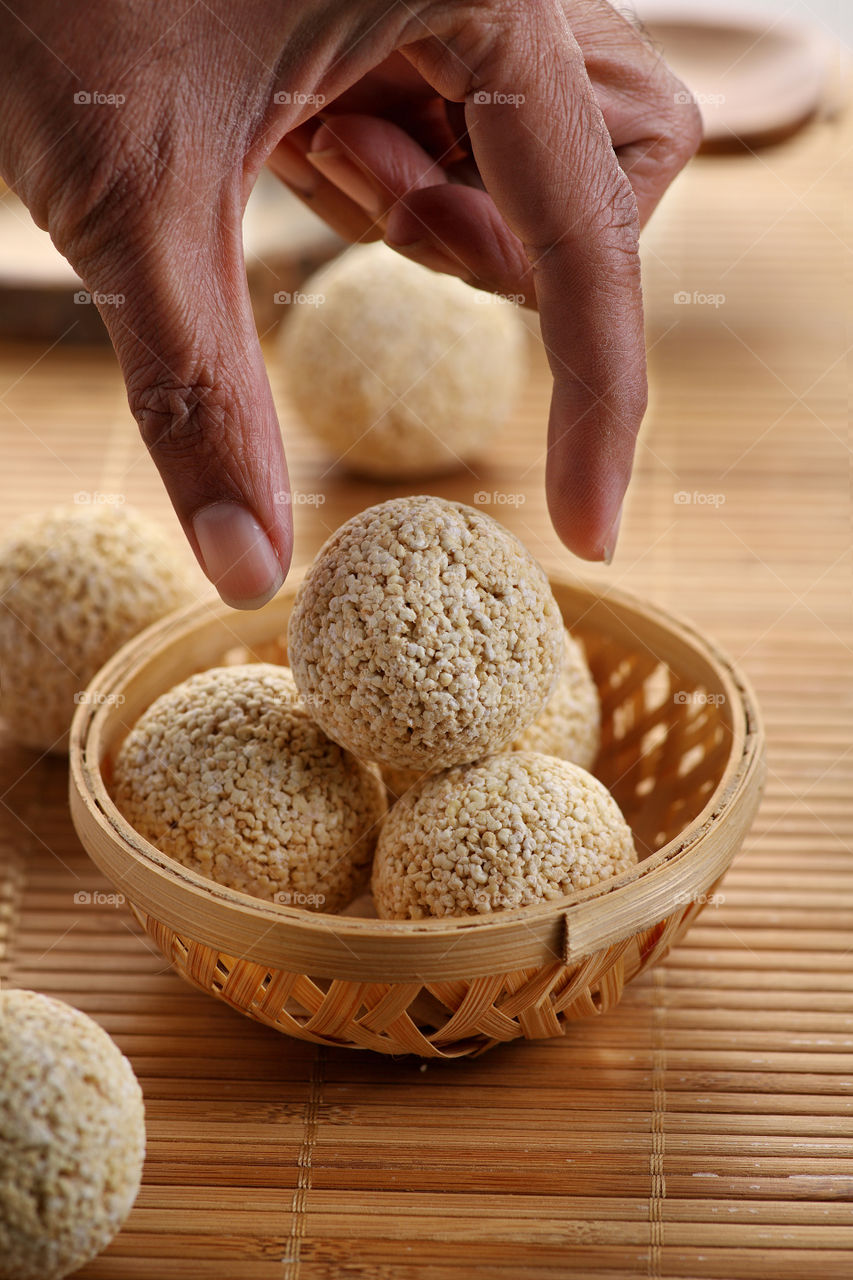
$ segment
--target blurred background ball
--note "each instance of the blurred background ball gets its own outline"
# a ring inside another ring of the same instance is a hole
[[[451,471],[486,447],[509,415],[519,393],[525,366],[526,330],[514,304],[413,263],[380,242],[352,248],[307,281],[284,328],[281,351],[291,400],[307,425],[349,471],[372,478],[405,480]]]
[[[93,675],[121,645],[159,618],[191,599],[182,564],[171,542],[157,524],[126,506],[79,503],[47,510],[18,521],[0,542],[0,711],[16,741],[37,750],[58,753],[66,751],[70,723],[77,704]]]
[[[57,1000],[26,990],[0,991],[0,1280],[58,1280],[81,1267],[109,1244],[131,1211],[140,1186],[145,1150],[144,1099],[131,1065],[105,1031],[87,1015]]]

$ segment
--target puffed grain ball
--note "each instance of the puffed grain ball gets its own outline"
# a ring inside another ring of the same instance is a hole
[[[0,1280],[60,1280],[96,1256],[113,1239],[128,1215],[138,1193],[145,1152],[144,1111],[142,1093],[131,1066],[108,1035],[86,1015],[59,1001],[25,990],[5,990],[0,993]]]
[[[327,737],[316,724],[301,701],[288,668],[260,663],[211,669],[193,676],[160,697],[148,708],[120,747],[114,765],[114,794],[117,805],[132,826],[162,852],[201,875],[242,892],[287,905],[334,912],[351,900],[365,886],[381,820],[385,811],[385,792],[377,767],[362,763]]]
[[[600,741],[600,703],[596,686],[586,661],[582,647],[567,630],[565,634],[565,654],[562,668],[552,695],[539,715],[515,737],[506,749],[514,751],[533,751],[563,759],[589,770],[596,757]],[[401,796],[431,770],[425,771],[395,769],[384,765],[382,774],[390,793],[395,797]]]
[[[401,919],[482,914],[558,899],[628,870],[637,861],[632,834],[612,796],[600,782],[577,765],[529,751],[499,755],[425,779],[404,796],[391,811],[380,836],[372,877],[372,890],[379,918]]]
[[[151,521],[128,507],[95,504],[57,507],[22,519],[9,529],[0,546],[0,710],[16,740],[30,748],[59,754],[67,750],[68,731],[76,704],[92,677],[120,646],[149,625],[190,599],[183,567],[166,535]]]
[[[309,280],[304,287],[305,301],[293,307],[283,331],[282,354],[290,395],[303,420],[350,471],[376,478],[411,479],[453,470],[489,443],[511,411],[520,389],[525,363],[525,330],[512,303],[474,289],[456,278],[426,269],[379,243],[352,248]]]
[[[434,496],[394,499],[370,508],[345,523],[323,546],[298,591],[289,623],[288,648],[293,675],[315,718],[331,737],[361,756],[400,768],[443,768],[498,751],[538,714],[554,688],[564,651],[562,618],[543,570],[515,537],[483,512]]]
[[[512,740],[511,749],[515,751],[532,751],[566,760],[589,770],[599,750],[601,715],[598,691],[580,643],[566,630],[563,666],[553,693],[540,714]]]

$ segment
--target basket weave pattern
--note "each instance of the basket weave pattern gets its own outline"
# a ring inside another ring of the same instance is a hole
[[[291,1036],[323,1045],[362,1048],[384,1053],[448,1058],[475,1055],[496,1044],[518,1038],[539,1039],[562,1035],[566,1023],[603,1014],[619,1002],[625,984],[664,958],[704,906],[692,901],[656,925],[572,965],[556,962],[549,966],[471,979],[434,983],[358,983],[341,980],[321,982],[301,973],[293,973],[238,959],[182,936],[133,907],[137,919],[178,973],[193,985],[262,1023]]]
[[[268,1026],[310,1042],[429,1057],[472,1055],[502,1041],[556,1037],[574,1020],[601,1015],[618,1003],[625,984],[664,958],[717,888],[757,807],[762,773],[762,736],[748,691],[732,668],[697,637],[658,614],[650,626],[631,597],[604,603],[582,588],[553,584],[567,622],[584,646],[602,701],[602,745],[595,771],[613,793],[633,830],[641,864],[616,880],[561,901],[471,921],[391,922],[322,916],[251,900],[200,880],[147,845],[114,811],[107,790],[111,757],[130,725],[158,694],[195,670],[232,658],[282,659],[280,639],[292,596],[239,619],[192,610],[159,624],[116,656],[93,683],[103,695],[122,691],[122,699],[94,698],[78,712],[72,734],[72,813],[89,853],[123,891],[144,930],[185,980]]]

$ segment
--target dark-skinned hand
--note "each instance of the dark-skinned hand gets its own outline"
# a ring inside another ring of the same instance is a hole
[[[288,485],[281,437],[253,319],[243,263],[241,220],[248,194],[265,163],[347,239],[383,238],[408,257],[537,306],[554,381],[547,445],[547,498],[554,527],[569,549],[590,560],[610,557],[647,397],[638,239],[640,227],[700,141],[699,115],[655,49],[604,0],[444,0],[198,0],[0,0],[0,171],[95,295],[126,300],[100,306],[126,381],[129,403],[194,551],[223,598],[237,607],[258,607],[279,588],[289,567],[292,541],[289,506],[274,499]]]

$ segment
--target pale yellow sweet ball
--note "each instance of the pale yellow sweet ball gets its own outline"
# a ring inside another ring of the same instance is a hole
[[[293,676],[314,717],[330,736],[356,754],[401,768],[434,769],[469,761],[500,750],[538,714],[553,691],[563,660],[565,627],[544,570],[515,536],[482,511],[430,495],[389,500],[362,512],[341,526],[321,549],[299,588],[289,621],[288,650]]]
[[[158,525],[129,507],[94,504],[61,506],[24,518],[8,530],[0,545],[0,711],[16,741],[37,750],[59,753],[67,751],[68,731],[76,705],[92,677],[124,642],[190,599],[182,563],[169,539]]]
[[[624,872],[637,861],[632,833],[612,796],[601,782],[575,764],[533,752],[512,752],[446,771],[417,783],[392,809],[380,835],[372,876],[372,891],[379,918],[400,919],[483,914],[555,900]]]
[[[155,700],[135,725],[115,757],[113,790],[117,805],[133,827],[168,856],[217,883],[285,905],[332,912],[346,905],[367,883],[379,826],[385,812],[385,790],[376,766],[362,763],[327,737],[302,704],[288,668],[260,663],[217,668],[193,676]]]
[[[142,1093],[131,1066],[108,1035],[88,1016],[57,1000],[24,990],[0,991],[0,1280],[60,1280],[93,1258],[110,1243],[128,1215],[138,1193],[145,1152],[144,1111]]]
[[[511,411],[520,389],[525,360],[525,330],[513,304],[412,262],[380,243],[352,248],[307,281],[283,331],[282,354],[290,395],[303,420],[348,470],[375,478],[411,479],[450,471],[486,447]]]
[[[591,768],[599,749],[601,713],[598,692],[581,646],[567,629],[565,633],[565,651],[563,665],[552,695],[538,715],[516,735],[506,749],[513,751],[533,751],[563,759],[587,769]],[[432,769],[415,770],[397,769],[385,764],[382,768],[382,775],[392,796],[398,798],[423,777],[431,773]]]

